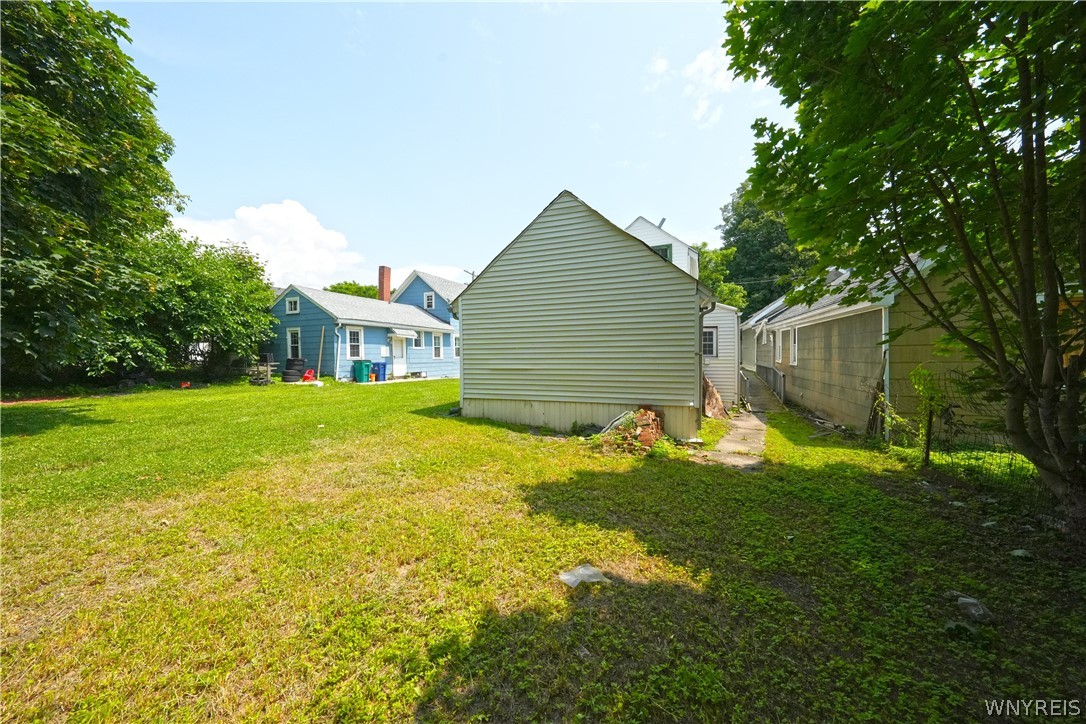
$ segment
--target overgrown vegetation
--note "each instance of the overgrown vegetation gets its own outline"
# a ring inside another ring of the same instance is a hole
[[[329,384],[322,388],[225,386],[3,407],[4,476],[2,693],[5,717],[110,719],[295,718],[463,720],[967,719],[984,717],[984,698],[1079,697],[1086,660],[1086,568],[1059,533],[1031,524],[1018,491],[928,484],[890,455],[834,437],[811,438],[813,428],[789,414],[770,414],[765,472],[751,474],[674,459],[596,453],[586,442],[534,435],[524,428],[444,416],[458,400],[455,380],[391,385]],[[973,634],[944,629],[963,615],[944,592],[954,589],[982,599],[996,617]],[[587,561],[612,581],[567,589],[555,575]],[[1032,559],[1011,557],[1013,549],[1028,549]]]
[[[136,69],[120,45],[128,41],[126,21],[107,11],[96,11],[82,1],[49,3],[30,0],[0,5],[2,48],[2,241],[0,248],[0,304],[3,316],[0,344],[5,382],[73,379],[137,369],[170,369],[190,362],[194,356],[221,362],[233,354],[250,355],[270,328],[267,310],[270,299],[261,264],[242,246],[215,248],[182,239],[172,227],[170,212],[182,210],[182,200],[165,165],[173,150],[173,141],[159,126],[154,113],[154,84]]]
[[[759,120],[751,187],[762,201],[785,214],[791,236],[818,258],[796,298],[810,302],[828,293],[832,267],[848,268],[851,274],[834,287],[846,303],[898,294],[921,309],[921,326],[936,327],[976,362],[971,374],[1002,397],[1005,433],[1016,450],[1034,463],[1046,484],[1066,504],[1079,531],[1086,536],[1086,134],[1086,46],[1086,5],[1079,3],[898,3],[735,3],[728,9],[725,47],[737,76],[766,79],[797,112],[793,128]]]

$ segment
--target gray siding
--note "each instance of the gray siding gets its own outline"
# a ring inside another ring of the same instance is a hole
[[[699,301],[696,280],[655,255],[641,243],[622,232],[567,192],[559,196],[485,271],[457,300],[463,345],[462,396],[466,415],[484,407],[471,401],[522,401],[518,408],[528,410],[531,402],[590,403],[594,418],[577,421],[605,423],[609,409],[648,405],[689,410],[689,414],[672,412],[664,417],[669,434],[687,438],[695,436],[700,421],[699,338]],[[511,407],[490,405],[487,410],[504,410],[502,420],[532,423],[531,415],[510,413]]]
[[[786,327],[777,331],[783,336],[782,361],[776,367],[786,374],[786,400],[804,407],[831,421],[861,430],[865,429],[872,405],[874,391],[882,368],[882,312],[880,308],[798,328],[798,364],[792,366],[789,361],[791,339]]]

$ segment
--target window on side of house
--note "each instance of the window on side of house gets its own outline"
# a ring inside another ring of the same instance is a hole
[[[435,333],[432,335],[433,339],[433,359],[441,359],[443,356],[443,335],[439,333]]]
[[[717,342],[717,335],[718,327],[704,327],[702,331],[702,355],[705,357],[718,357]]]
[[[416,335],[412,341],[412,348],[419,349],[423,348],[423,332],[416,332]]]
[[[301,337],[300,328],[291,328],[286,330],[288,345],[288,357],[291,358],[296,359],[301,357]]]
[[[761,333],[761,344],[766,344],[768,340],[768,333],[767,329],[763,326]]]
[[[298,314],[300,309],[300,301],[299,297],[290,297],[285,299],[285,304],[286,314]]]
[[[794,328],[791,330],[790,351],[790,365],[798,365],[798,328]]]
[[[453,342],[454,358],[460,358],[461,356],[460,336],[454,334],[453,338]]]
[[[362,329],[358,328],[348,328],[347,332],[348,342],[348,359],[362,359],[362,340],[363,336]]]
[[[668,261],[672,261],[672,245],[668,244],[667,245],[653,246],[652,250]]]
[[[434,309],[435,303],[435,294],[432,292],[425,292],[424,295],[424,308],[428,310]]]
[[[775,350],[775,361],[779,364],[782,360],[782,352],[784,336],[784,331],[776,332],[774,352]]]

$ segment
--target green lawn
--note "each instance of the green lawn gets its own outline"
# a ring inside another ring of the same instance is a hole
[[[813,432],[791,414],[772,415],[764,473],[744,474],[683,459],[603,454],[583,441],[555,439],[515,427],[443,416],[458,398],[455,380],[393,385],[255,388],[227,386],[3,407],[3,718],[170,719],[515,720],[982,719],[985,698],[1086,698],[1086,565],[1062,538],[1031,521],[1014,491],[925,486],[897,458]],[[997,619],[973,633],[944,631],[947,621],[961,620],[949,588],[980,597]],[[556,579],[557,573],[589,561],[614,581],[570,590]],[[1009,556],[1017,547],[1030,550],[1032,561]]]

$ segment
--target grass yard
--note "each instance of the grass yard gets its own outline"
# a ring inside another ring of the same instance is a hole
[[[829,436],[811,439],[808,424],[784,412],[771,417],[765,471],[749,475],[685,460],[600,454],[587,443],[535,435],[521,428],[442,416],[457,400],[455,380],[378,386],[329,385],[323,388],[225,386],[9,406],[2,410],[3,458],[3,718],[8,719],[197,719],[480,720],[975,719],[985,716],[984,699],[1086,699],[1086,563],[1061,537],[1030,520],[1015,491],[927,486],[897,458]],[[971,632],[944,626],[963,617],[946,590],[977,596],[997,618]],[[614,582],[567,589],[555,575],[586,561],[602,569]],[[1017,548],[1029,549],[1032,560],[1011,557]]]

